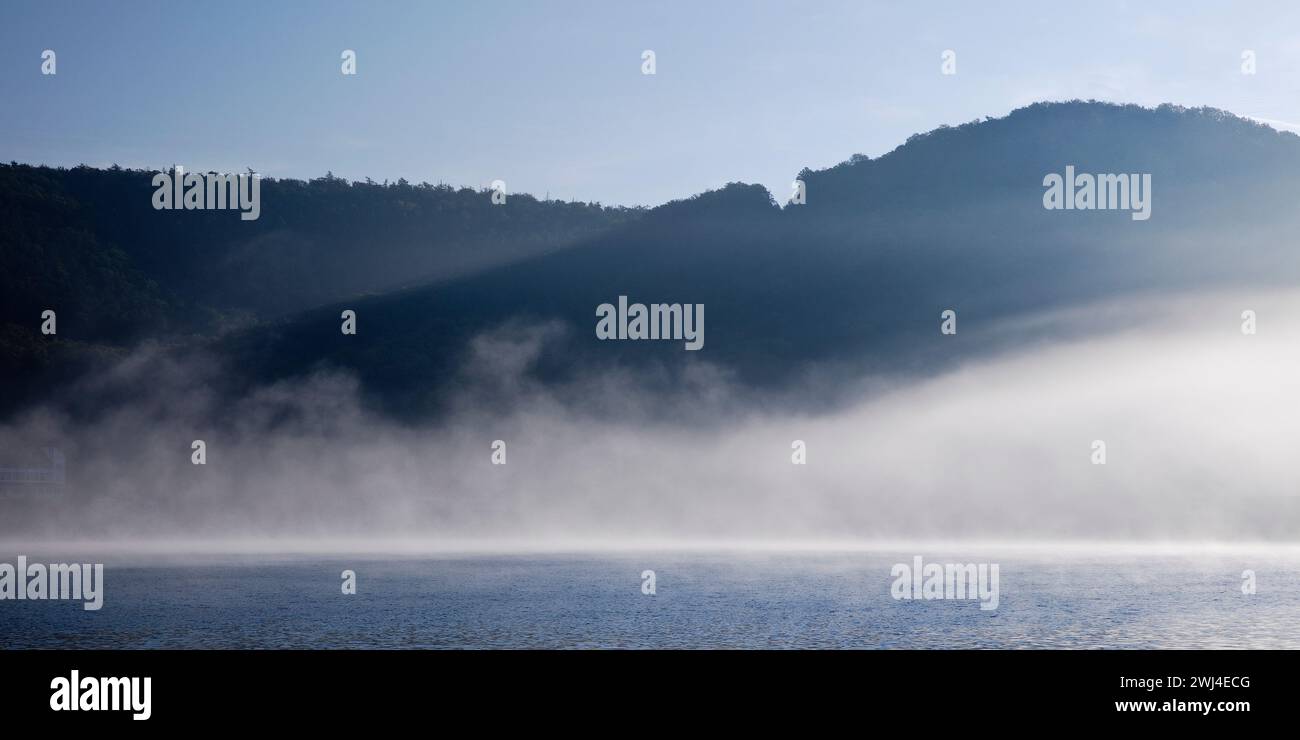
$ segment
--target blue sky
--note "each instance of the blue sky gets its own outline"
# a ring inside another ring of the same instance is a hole
[[[601,2],[167,2],[73,3],[49,1],[0,7],[0,160],[36,163],[239,170],[250,167],[269,176],[306,178],[324,174],[482,186],[501,178],[511,191],[609,203],[653,205],[737,180],[763,183],[784,200],[799,169],[828,167],[858,152],[878,157],[917,132],[1006,112],[1037,100],[1088,98],[1145,104],[1209,105],[1289,126],[1300,121],[1300,2],[977,2]],[[57,52],[57,76],[40,75],[42,50]],[[340,74],[343,49],[357,51],[358,75]],[[944,49],[957,53],[957,75],[939,74]],[[641,53],[656,52],[657,75],[641,74]],[[1257,74],[1241,74],[1241,53],[1256,52]]]

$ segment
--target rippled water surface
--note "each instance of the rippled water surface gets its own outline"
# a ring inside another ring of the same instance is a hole
[[[890,594],[892,565],[912,562],[913,553],[824,554],[638,554],[336,559],[232,557],[179,560],[105,559],[105,605],[100,612],[85,612],[77,601],[0,601],[0,646],[8,648],[908,648],[1121,648],[1300,647],[1300,561],[1249,556],[1015,557],[927,555],[927,562],[998,562],[1000,573],[998,609],[985,612],[975,600],[896,601]],[[358,594],[342,595],[340,573],[347,568],[357,572]],[[1256,572],[1257,594],[1242,594],[1242,571]],[[656,595],[643,595],[641,573],[655,570]]]

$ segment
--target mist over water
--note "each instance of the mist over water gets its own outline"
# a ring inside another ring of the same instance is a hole
[[[1294,626],[1300,592],[1290,587],[1300,576],[1300,561],[1294,556],[1262,558],[1237,554],[1145,557],[988,551],[1003,567],[999,609],[986,612],[973,600],[896,600],[890,596],[890,565],[911,558],[908,550],[869,553],[703,553],[657,552],[585,554],[448,555],[415,558],[251,557],[217,556],[175,560],[108,558],[109,588],[105,610],[91,613],[64,601],[28,601],[22,609],[0,610],[0,648],[369,648],[373,649],[506,648],[1000,648],[1300,648]],[[1240,593],[1242,568],[1255,568],[1266,587],[1248,598]],[[360,588],[355,596],[339,595],[339,572],[357,568]],[[655,568],[660,585],[654,598],[641,593],[638,575],[647,567]]]
[[[107,376],[85,380],[97,390],[121,389],[130,399],[87,421],[47,407],[0,427],[0,446],[56,439],[67,453],[70,485],[65,497],[10,503],[0,534],[9,544],[81,541],[132,547],[167,541],[198,549],[209,546],[303,549],[340,543],[412,543],[432,550],[468,547],[575,548],[609,545],[762,542],[805,545],[910,541],[1292,543],[1300,529],[1295,409],[1300,398],[1300,295],[1245,292],[1118,302],[1017,319],[989,329],[960,321],[958,331],[1027,337],[1015,348],[924,379],[817,374],[804,386],[764,397],[732,385],[722,371],[700,364],[670,393],[629,371],[593,373],[572,384],[546,387],[525,372],[557,328],[512,326],[478,338],[449,415],[424,425],[399,424],[367,408],[352,377],[332,371],[257,389],[228,408],[206,385],[222,368],[142,348]],[[1240,313],[1257,311],[1259,334],[1242,335]],[[207,465],[192,466],[190,443],[207,442]],[[492,441],[506,442],[507,465],[491,465]],[[794,439],[807,445],[807,465],[790,463]],[[1107,464],[1090,462],[1094,439],[1107,443]],[[834,410],[799,400],[835,396]]]

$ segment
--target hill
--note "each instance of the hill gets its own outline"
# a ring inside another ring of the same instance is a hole
[[[1077,101],[1035,104],[1009,115],[919,134],[878,159],[858,155],[832,168],[800,172],[808,200],[781,208],[762,187],[738,183],[648,210],[549,202],[518,195],[495,207],[486,192],[429,185],[349,183],[336,179],[265,182],[260,220],[242,223],[233,212],[158,212],[149,207],[149,172],[0,166],[0,211],[12,225],[0,242],[5,265],[3,370],[28,401],[83,367],[143,339],[207,348],[228,361],[231,393],[333,367],[353,372],[370,398],[391,413],[415,416],[437,413],[461,379],[476,337],[503,327],[551,327],[525,374],[545,384],[596,372],[630,370],[669,385],[704,362],[752,388],[789,388],[809,373],[837,367],[848,375],[935,372],[962,359],[1034,339],[993,330],[1002,321],[1115,297],[1203,287],[1294,284],[1300,276],[1300,256],[1290,243],[1300,223],[1300,138],[1214,109],[1148,108]],[[686,353],[679,342],[601,342],[595,337],[595,308],[622,295],[641,302],[705,304],[706,347]],[[1138,220],[1127,210],[1049,210],[1044,207],[1045,176],[1077,173],[1150,175],[1149,218]],[[39,310],[54,301],[62,307],[58,343],[33,333]],[[960,335],[941,339],[938,315],[949,307],[959,312]],[[344,337],[338,329],[343,308],[358,312],[358,334]]]

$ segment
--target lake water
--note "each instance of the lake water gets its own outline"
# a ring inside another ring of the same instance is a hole
[[[1300,648],[1300,563],[1292,557],[1267,558],[1251,555],[1181,556],[1026,555],[926,556],[927,561],[999,563],[999,605],[984,611],[977,600],[895,600],[890,594],[892,565],[911,562],[915,553],[854,552],[850,553],[624,553],[612,555],[536,555],[320,558],[312,557],[208,557],[160,562],[138,558],[105,558],[104,609],[91,613],[73,601],[0,601],[0,648],[1216,648]],[[341,594],[341,572],[349,568],[357,573],[357,595]],[[1242,570],[1256,571],[1257,594],[1242,594]],[[655,570],[655,596],[642,594],[642,572]],[[14,553],[0,553],[0,560],[15,563]]]

